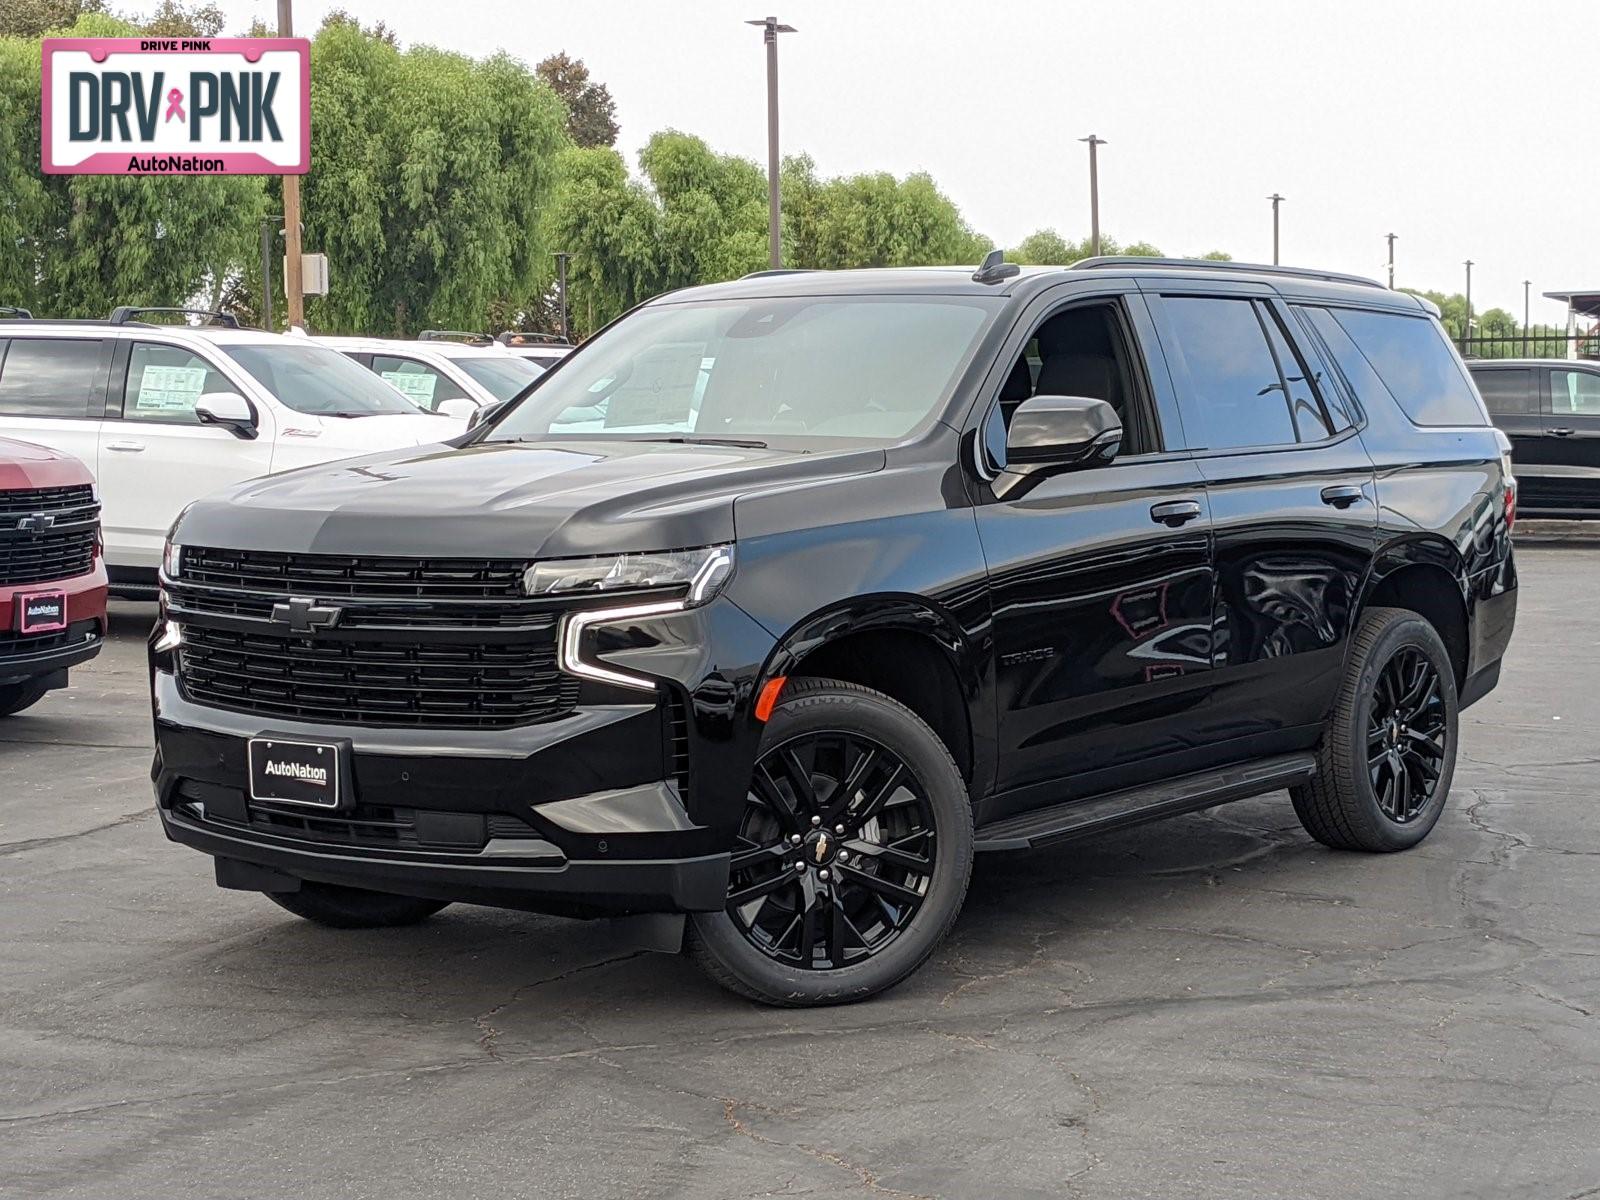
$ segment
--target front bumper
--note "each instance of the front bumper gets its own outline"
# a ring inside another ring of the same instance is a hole
[[[98,560],[93,571],[69,580],[0,587],[0,687],[42,677],[52,677],[55,687],[66,684],[65,671],[98,655],[105,637],[107,581],[104,567]],[[67,629],[23,636],[17,635],[17,597],[34,593],[59,590],[65,593]]]
[[[157,668],[152,676],[157,749],[152,775],[163,826],[168,838],[217,857],[262,867],[301,879],[408,895],[578,916],[716,910],[726,894],[729,855],[715,830],[695,823],[681,801],[679,780],[664,773],[664,712],[655,704],[589,706],[546,723],[495,730],[453,731],[321,727],[205,707],[187,701],[171,672]],[[311,739],[350,737],[354,808],[337,813],[247,800],[247,740],[264,734]]]

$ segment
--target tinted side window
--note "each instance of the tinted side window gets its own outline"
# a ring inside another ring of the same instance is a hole
[[[194,412],[196,402],[203,394],[236,390],[226,378],[199,357],[179,347],[150,343],[137,343],[131,348],[124,390],[122,415],[124,419],[176,423],[199,424]]]
[[[1569,414],[1591,416],[1600,416],[1600,377],[1587,371],[1553,370],[1552,375],[1552,413],[1557,414]]]
[[[1362,310],[1327,310],[1388,392],[1415,425],[1481,425],[1486,422],[1464,372],[1437,324],[1428,317]],[[1347,375],[1351,373],[1337,344],[1330,347]],[[1352,374],[1358,397],[1366,398]]]
[[[1303,442],[1321,441],[1333,435],[1333,427],[1312,384],[1308,370],[1296,351],[1289,343],[1274,314],[1262,310],[1262,319],[1285,382],[1293,420],[1298,439]]]
[[[1499,415],[1537,415],[1539,411],[1539,399],[1532,369],[1494,369],[1473,372],[1474,381],[1490,412]]]
[[[1196,410],[1205,422],[1206,446],[1217,449],[1293,445],[1298,441],[1277,364],[1253,303],[1247,300],[1165,296],[1164,307],[1176,345],[1167,349],[1178,354],[1185,366]]]
[[[11,343],[0,377],[0,414],[37,417],[82,418],[89,416],[91,393],[96,382],[103,349],[102,340],[69,339],[14,338]]]

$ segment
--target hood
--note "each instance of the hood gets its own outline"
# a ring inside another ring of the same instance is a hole
[[[303,469],[239,484],[191,505],[179,522],[174,537],[185,544],[316,553],[454,557],[548,558],[691,547],[734,540],[733,500],[750,492],[881,470],[886,457],[880,449],[804,453],[749,448],[604,440],[584,442],[488,443],[462,448],[439,446],[391,452]]]
[[[274,470],[280,471],[376,451],[435,444],[460,435],[466,430],[466,421],[437,414],[419,412],[404,414],[389,414],[347,419],[295,413],[284,414],[274,455]]]
[[[32,443],[0,438],[0,491],[72,486],[93,483],[93,476],[85,465],[72,456]]]

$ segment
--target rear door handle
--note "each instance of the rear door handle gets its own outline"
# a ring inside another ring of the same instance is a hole
[[[1150,516],[1153,521],[1175,528],[1201,516],[1202,509],[1198,502],[1191,500],[1161,502],[1151,507]]]
[[[1355,485],[1334,485],[1321,489],[1321,498],[1324,503],[1340,509],[1348,508],[1364,498],[1362,489]]]
[[[1574,432],[1573,428],[1565,427],[1552,428],[1547,431],[1551,435],[1559,437],[1566,437],[1571,436]]]
[[[143,442],[132,440],[116,440],[108,443],[106,448],[111,451],[136,453],[144,451],[146,447]]]

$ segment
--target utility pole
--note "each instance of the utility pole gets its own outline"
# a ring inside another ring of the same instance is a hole
[[[1091,215],[1091,247],[1093,256],[1100,256],[1102,247],[1099,215],[1098,192],[1097,147],[1108,143],[1091,132],[1089,136],[1078,139],[1089,146],[1089,164]]]
[[[264,217],[261,221],[260,240],[263,328],[269,331],[273,329],[271,255],[272,233],[272,217]]]
[[[1388,247],[1388,284],[1390,291],[1395,289],[1395,270],[1394,247],[1397,235],[1391,232],[1386,235]]]
[[[1286,198],[1275,192],[1267,198],[1272,202],[1273,224],[1273,265],[1279,265],[1280,258],[1279,217],[1279,205]]]
[[[304,326],[304,297],[302,271],[302,250],[300,188],[299,175],[287,174],[281,176],[284,210],[286,315],[288,327]],[[277,0],[279,36],[284,38],[293,37],[292,0]]]
[[[1463,352],[1467,347],[1467,341],[1470,337],[1470,331],[1472,323],[1471,284],[1471,274],[1474,263],[1471,259],[1463,261],[1466,269],[1465,300],[1465,316],[1462,334],[1463,338]]]
[[[764,19],[749,20],[745,23],[763,28],[766,51],[768,139],[769,225],[769,264],[773,270],[782,266],[779,132],[777,34],[797,32],[794,27],[779,23],[775,16],[769,16]]]
[[[1527,357],[1529,349],[1530,290],[1531,280],[1524,279],[1523,283],[1525,296],[1522,344],[1523,356]]]
[[[560,330],[563,343],[569,342],[568,274],[568,262],[571,256],[569,252],[556,252],[555,257],[558,264],[559,282]]]

